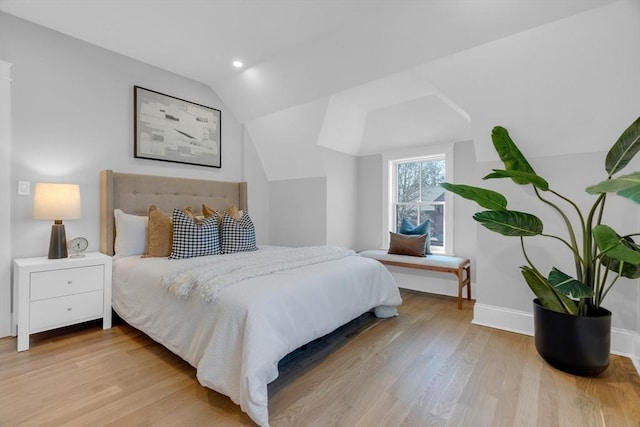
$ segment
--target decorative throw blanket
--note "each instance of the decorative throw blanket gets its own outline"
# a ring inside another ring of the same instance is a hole
[[[230,285],[246,279],[310,265],[355,255],[354,251],[338,247],[324,246],[317,247],[279,248],[234,254],[202,257],[189,263],[185,263],[184,267],[162,276],[163,285],[168,291],[179,297],[185,298],[194,293],[207,302],[211,302],[221,290]]]

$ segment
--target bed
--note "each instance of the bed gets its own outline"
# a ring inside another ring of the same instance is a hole
[[[248,211],[246,184],[118,173],[107,170],[101,172],[101,252],[114,256],[112,302],[113,310],[127,323],[142,331],[196,368],[198,381],[204,386],[228,396],[259,425],[269,426],[267,385],[278,377],[278,362],[285,356],[303,345],[323,336],[369,311],[383,318],[395,316],[402,301],[395,281],[382,264],[341,248],[288,248],[261,246],[255,251],[170,260],[162,257],[120,256],[114,253],[115,228],[114,210],[119,209],[130,215],[146,216],[151,204],[169,212],[175,208],[205,204],[221,211],[232,205]],[[186,288],[173,285],[186,275],[194,286]]]

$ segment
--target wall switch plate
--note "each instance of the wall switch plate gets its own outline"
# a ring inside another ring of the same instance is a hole
[[[28,181],[18,181],[18,195],[30,195],[30,182]]]

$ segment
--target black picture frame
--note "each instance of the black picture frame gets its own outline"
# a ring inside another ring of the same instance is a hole
[[[134,86],[134,157],[139,158],[211,167],[221,168],[221,110],[195,103],[138,86]]]

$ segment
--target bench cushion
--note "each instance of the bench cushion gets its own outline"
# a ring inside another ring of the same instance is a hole
[[[455,269],[459,267],[461,263],[466,262],[465,258],[450,256],[429,254],[425,257],[418,257],[403,255],[388,254],[387,251],[380,249],[370,249],[359,252],[360,256],[371,258],[382,261],[393,261],[414,264],[417,266],[430,266],[444,268],[450,268]]]

